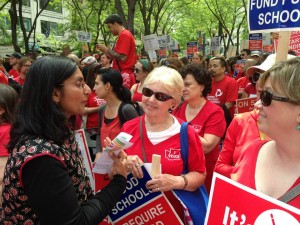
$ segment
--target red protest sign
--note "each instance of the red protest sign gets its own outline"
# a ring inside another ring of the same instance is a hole
[[[205,225],[214,225],[218,224],[223,225],[267,225],[299,225],[300,219],[300,210],[261,193],[238,183],[228,178],[216,173],[214,173],[207,214],[206,217]]]
[[[292,31],[290,35],[289,48],[289,49],[294,51],[298,57],[299,55],[300,57],[300,31]],[[274,42],[274,44],[276,52],[277,52],[278,46],[278,39],[275,39]]]
[[[254,105],[257,100],[257,98],[255,97],[251,98],[239,99],[236,100],[236,114],[247,112],[249,112],[253,110],[254,109]]]

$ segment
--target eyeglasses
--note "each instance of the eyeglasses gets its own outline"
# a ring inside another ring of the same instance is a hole
[[[253,83],[256,83],[259,79],[261,74],[257,72],[256,73],[255,72],[251,78]]]
[[[143,71],[137,68],[135,68],[134,71],[136,73],[140,73],[138,72]]]
[[[274,96],[272,92],[268,90],[263,90],[261,91],[260,92],[260,98],[263,106],[270,106],[273,99],[274,100],[284,102],[290,102],[290,99],[286,97],[284,97]]]
[[[150,89],[145,87],[142,90],[142,94],[147,97],[151,97],[153,94],[157,100],[163,102],[164,102],[170,99],[173,99],[173,97],[161,92],[154,92]]]
[[[30,63],[30,65],[24,64],[23,67],[28,67],[28,69],[31,65]]]
[[[85,89],[86,85],[85,81],[77,81],[76,83],[64,84],[60,84],[61,86],[74,85],[78,87],[79,88]]]
[[[245,54],[240,54],[240,56],[245,56]]]

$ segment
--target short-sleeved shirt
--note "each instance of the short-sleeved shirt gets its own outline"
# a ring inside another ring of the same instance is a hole
[[[6,84],[8,84],[8,80],[4,73],[1,71],[0,72],[0,83],[8,85]]]
[[[204,134],[209,134],[221,137],[223,136],[226,128],[226,122],[224,117],[224,113],[222,108],[208,101],[207,100],[203,107],[197,115],[189,123],[192,125],[199,136],[204,137]],[[210,190],[211,181],[214,168],[219,155],[219,145],[217,144],[214,149],[210,150],[212,151],[206,155],[205,154],[206,162],[207,175],[205,184],[208,191]],[[173,114],[179,118],[187,122],[186,113],[187,102],[184,102],[177,111],[176,109]]]
[[[13,68],[9,71],[9,75],[13,77],[15,79],[20,76],[20,72],[17,70]]]
[[[96,91],[92,91],[88,98],[87,107],[96,107],[100,106],[105,103],[105,100],[98,98],[95,92]],[[86,128],[94,128],[98,127],[98,111],[94,113],[92,113],[87,115],[87,121]]]
[[[135,82],[135,77],[133,72],[135,63],[136,61],[136,48],[135,41],[133,36],[129,30],[124,29],[119,35],[113,50],[118,53],[127,56],[127,59],[124,61],[118,61],[117,63],[116,59],[113,59],[112,68],[122,72],[121,73],[123,78],[123,85],[128,88],[130,89],[136,81]]]

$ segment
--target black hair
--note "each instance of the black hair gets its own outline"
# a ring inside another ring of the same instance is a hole
[[[227,64],[224,58],[220,57],[215,57],[210,60],[219,60],[221,67],[225,67],[227,71]]]
[[[89,89],[93,90],[95,83],[95,72],[99,70],[101,67],[102,69],[102,65],[96,64],[98,63],[94,63],[88,67],[87,75],[86,80],[86,84],[91,88]]]
[[[39,137],[52,141],[57,144],[61,145],[69,137],[70,133],[68,120],[60,108],[60,106],[53,101],[53,93],[55,89],[60,89],[64,88],[61,84],[72,75],[73,75],[77,68],[77,64],[69,58],[55,57],[42,57],[35,61],[31,66],[27,74],[25,83],[22,91],[21,100],[17,109],[15,121],[12,126],[11,133],[11,137],[7,150],[12,151],[15,145],[30,138]]]
[[[246,55],[251,55],[251,50],[249,49],[244,49],[240,52],[246,52],[248,54]]]
[[[198,63],[194,62],[193,62],[188,65],[183,67],[180,72],[183,79],[185,79],[187,75],[192,75],[198,84],[203,85],[204,85],[204,88],[202,92],[202,96],[205,97],[211,92],[212,88],[212,84],[211,73],[202,65]]]
[[[110,23],[114,24],[112,23],[118,23],[119,25],[123,25],[123,22],[121,17],[119,17],[121,16],[117,14],[113,14],[109,16],[105,19],[104,23],[106,24]]]
[[[112,91],[116,94],[117,98],[123,102],[127,103],[131,103],[131,94],[130,90],[124,87],[123,84],[123,79],[121,74],[119,71],[109,68],[102,68],[95,72],[100,76],[101,76],[101,79],[104,84],[109,83],[112,87]]]

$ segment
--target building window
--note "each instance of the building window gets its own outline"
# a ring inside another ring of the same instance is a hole
[[[22,0],[22,5],[25,6],[30,7],[30,0]]]
[[[45,10],[54,11],[52,12],[62,13],[62,2],[60,1],[61,2],[50,0],[49,3],[45,9]],[[49,1],[41,0],[39,0],[40,7],[41,8],[39,9],[44,8],[45,4]]]
[[[53,34],[56,36],[63,36],[63,33],[62,24],[60,24],[53,22],[45,21],[41,20],[41,30],[43,34],[47,37],[52,33]]]
[[[6,17],[2,17],[0,21],[3,25],[5,30],[11,30],[11,23],[10,18]],[[29,18],[23,17],[23,22],[26,32],[29,32],[30,31],[32,27],[31,18]],[[22,29],[20,27],[20,21],[18,17],[17,30],[18,30]]]
[[[23,22],[26,32],[29,32],[30,31],[32,27],[31,18],[29,18],[23,17]],[[20,27],[20,23],[18,20],[18,27]]]

